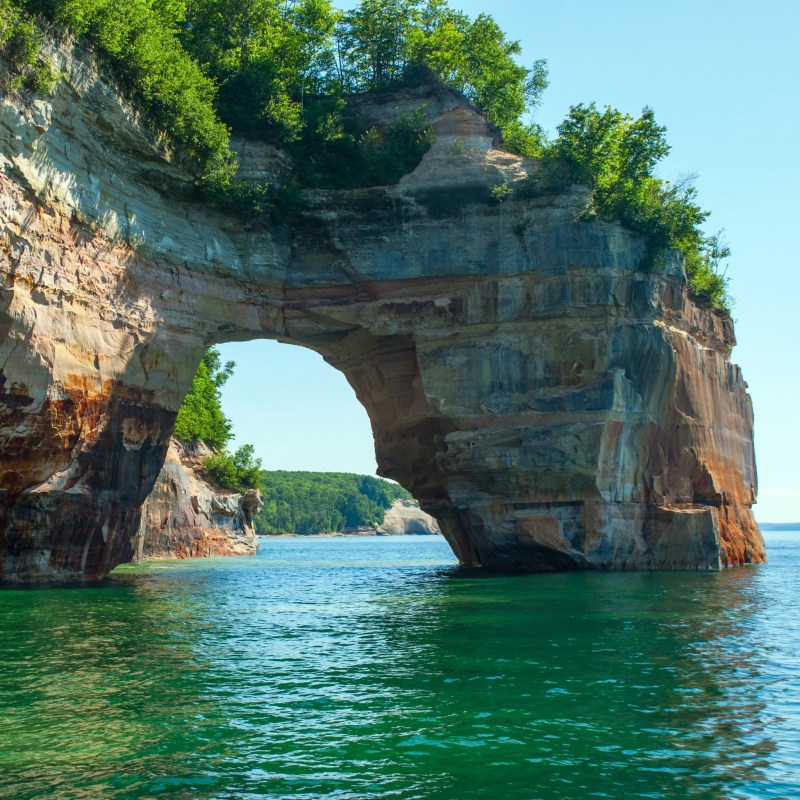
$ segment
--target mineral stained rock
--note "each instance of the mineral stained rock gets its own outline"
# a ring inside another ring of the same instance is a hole
[[[165,462],[150,494],[142,507],[140,526],[133,545],[133,560],[244,555],[254,555],[259,544],[253,527],[253,518],[264,502],[258,489],[251,489],[244,493],[232,493],[213,486],[202,470],[203,462],[212,452],[201,443],[188,445],[173,438],[170,442]]]
[[[243,222],[194,201],[190,178],[158,150],[132,111],[86,57],[66,48],[52,53],[62,78],[53,97],[25,106],[7,97],[0,108],[0,573],[4,581],[94,579],[131,557],[144,503],[164,462],[175,415],[206,345],[267,337],[312,348],[344,374],[371,418],[380,473],[404,485],[435,518],[462,564],[503,569],[650,568],[717,568],[764,560],[763,542],[750,509],[757,496],[751,406],[740,371],[728,358],[734,341],[731,320],[693,304],[677,254],[657,271],[643,271],[644,242],[618,225],[583,219],[585,188],[527,199],[517,189],[536,164],[501,151],[496,133],[461,96],[442,88],[401,92],[363,109],[379,123],[411,107],[422,108],[436,132],[437,140],[416,169],[393,186],[347,191],[306,191],[302,209],[288,224]],[[276,180],[289,169],[285,158],[266,147],[239,147],[246,176]],[[497,204],[490,190],[505,182],[513,193]]]

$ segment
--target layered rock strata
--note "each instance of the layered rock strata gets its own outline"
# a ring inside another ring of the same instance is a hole
[[[189,176],[163,156],[130,109],[87,59],[65,49],[53,54],[63,79],[52,97],[26,106],[7,98],[0,109],[0,454],[0,573],[5,581],[98,578],[131,556],[143,506],[164,462],[175,416],[205,346],[226,341],[271,338],[312,348],[346,376],[371,419],[380,473],[404,485],[434,517],[462,564],[505,569],[638,568],[716,568],[764,560],[764,548],[751,511],[756,491],[751,405],[740,371],[728,358],[734,341],[731,322],[692,303],[677,256],[656,273],[641,270],[645,243],[618,225],[584,220],[585,188],[526,200],[517,189],[535,165],[499,150],[496,133],[461,96],[442,88],[401,93],[369,107],[378,122],[412,106],[424,109],[438,137],[417,168],[397,185],[350,191],[308,191],[292,224],[244,223],[193,201]],[[287,165],[264,148],[241,149],[247,176],[280,175]],[[496,204],[490,190],[501,182],[510,185],[511,199]]]
[[[153,488],[142,507],[140,527],[133,543],[133,560],[244,555],[254,555],[259,545],[253,526],[253,518],[264,502],[257,488],[241,493],[227,492],[211,484],[202,469],[203,463],[211,453],[203,444],[188,444],[171,439],[165,461]]]

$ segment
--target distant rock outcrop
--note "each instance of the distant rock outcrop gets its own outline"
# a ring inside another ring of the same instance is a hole
[[[173,438],[170,443],[165,461],[151,493],[143,505],[141,521],[134,543],[134,560],[241,555],[252,555],[257,551],[258,542],[253,526],[253,518],[262,504],[259,489],[252,489],[243,494],[226,492],[212,485],[202,470],[203,461],[212,452],[202,444],[185,444]]]
[[[411,500],[396,500],[386,512],[383,522],[377,529],[378,535],[412,535],[435,534],[441,533],[435,519],[421,510],[418,502]]]

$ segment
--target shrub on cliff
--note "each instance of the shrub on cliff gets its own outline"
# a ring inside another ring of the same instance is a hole
[[[203,465],[204,471],[225,488],[235,491],[243,491],[257,486],[261,472],[261,459],[254,458],[254,447],[248,443],[230,454],[225,449],[232,436],[232,423],[222,410],[220,389],[231,376],[235,365],[233,361],[222,363],[220,351],[215,348],[208,348],[205,352],[193,379],[191,387],[182,404],[177,417],[173,433],[176,438],[192,442],[202,441],[215,452],[206,459]]]
[[[535,103],[546,84],[545,62],[536,62],[530,70],[516,63],[520,43],[509,40],[489,15],[481,14],[474,20],[439,0],[363,0],[349,12],[336,11],[329,0],[198,0],[189,4],[176,0],[18,0],[30,12],[72,31],[94,45],[149,121],[205,179],[203,187],[216,198],[230,190],[235,164],[228,146],[228,125],[242,135],[267,139],[283,146],[317,136],[335,126],[339,109],[332,109],[330,118],[319,118],[319,101],[336,101],[345,96],[440,80],[466,94],[496,125],[514,126],[519,115]]]
[[[481,14],[473,20],[466,14],[452,8],[442,0],[361,0],[358,6],[342,16],[335,29],[336,75],[341,90],[348,93],[361,93],[429,82],[441,82],[460,91],[480,108],[492,122],[501,127],[514,124],[522,114],[535,105],[547,84],[545,61],[535,61],[531,69],[521,66],[516,59],[521,51],[519,41],[510,41],[489,14]]]
[[[36,91],[46,85],[45,65],[38,55],[41,32],[21,8],[65,27],[93,43],[152,125],[196,171],[205,197],[241,216],[256,216],[271,210],[280,222],[282,193],[265,185],[253,186],[235,181],[236,165],[228,145],[229,127],[240,134],[269,140],[291,151],[304,184],[333,188],[390,184],[414,167],[431,142],[431,131],[406,119],[381,129],[362,126],[345,101],[346,96],[438,81],[461,91],[502,129],[507,148],[526,156],[543,159],[536,192],[580,181],[593,189],[589,215],[620,222],[648,239],[650,267],[656,265],[666,248],[682,251],[693,296],[718,310],[729,309],[717,240],[701,231],[708,214],[697,205],[694,187],[684,184],[672,185],[654,176],[655,165],[669,152],[664,130],[647,108],[637,120],[609,107],[601,111],[593,104],[573,106],[551,143],[535,124],[522,124],[522,115],[536,106],[547,83],[546,63],[536,60],[529,69],[519,65],[520,43],[508,39],[489,14],[479,14],[474,20],[440,0],[362,0],[348,12],[337,11],[328,0],[125,0],[0,0],[0,56],[6,67],[0,86]]]
[[[43,38],[42,32],[32,17],[22,11],[18,5],[10,0],[0,0],[0,94],[16,91],[31,95],[50,92],[54,81],[50,65],[40,54]]]
[[[303,184],[325,188],[350,188],[393,184],[415,168],[434,140],[434,132],[426,123],[423,109],[402,115],[394,122],[381,127],[365,126],[357,117],[346,114],[342,104],[337,112],[330,112],[331,103],[321,103],[322,125],[300,141],[289,146],[297,165],[297,174]]]
[[[225,488],[241,492],[259,485],[261,474],[261,458],[255,458],[253,445],[247,444],[242,446],[232,453],[222,450],[209,456],[203,464],[204,471]]]
[[[201,173],[233,173],[235,166],[228,144],[229,134],[227,126],[220,121],[215,110],[216,85],[182,46],[178,34],[185,22],[186,5],[178,0],[126,0],[122,3],[112,0],[26,0],[25,5],[32,11],[84,38],[94,45],[157,133],[162,133],[181,158]]]

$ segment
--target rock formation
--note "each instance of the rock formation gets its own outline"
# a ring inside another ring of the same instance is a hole
[[[290,224],[245,223],[193,201],[189,176],[160,152],[129,107],[86,58],[66,49],[53,54],[63,78],[53,96],[25,107],[7,97],[0,108],[0,454],[0,573],[5,581],[98,578],[131,556],[142,508],[165,459],[175,415],[206,345],[266,337],[311,347],[345,375],[371,418],[380,473],[403,484],[434,517],[462,564],[508,569],[629,568],[715,568],[764,560],[763,543],[751,511],[756,491],[751,404],[739,369],[731,363],[732,322],[692,303],[677,255],[657,272],[640,270],[645,243],[618,225],[581,219],[588,192],[579,186],[557,195],[492,202],[491,187],[504,182],[513,190],[536,165],[499,150],[496,133],[461,96],[443,88],[402,92],[370,107],[373,117],[387,119],[404,108],[423,107],[437,133],[436,142],[417,168],[396,185],[361,190],[304,192],[303,209]],[[256,147],[241,149],[246,175],[280,174],[282,159]]]
[[[387,511],[381,524],[376,531],[378,535],[415,535],[436,534],[440,533],[439,526],[433,518],[421,510],[417,502],[406,500],[396,500]]]
[[[183,443],[173,438],[170,442],[165,461],[152,490],[142,507],[140,527],[133,543],[133,560],[240,555],[254,555],[259,544],[253,527],[253,519],[263,502],[259,491],[253,488],[243,494],[223,491],[212,485],[202,470],[203,462],[212,452],[201,443],[193,445]]]

